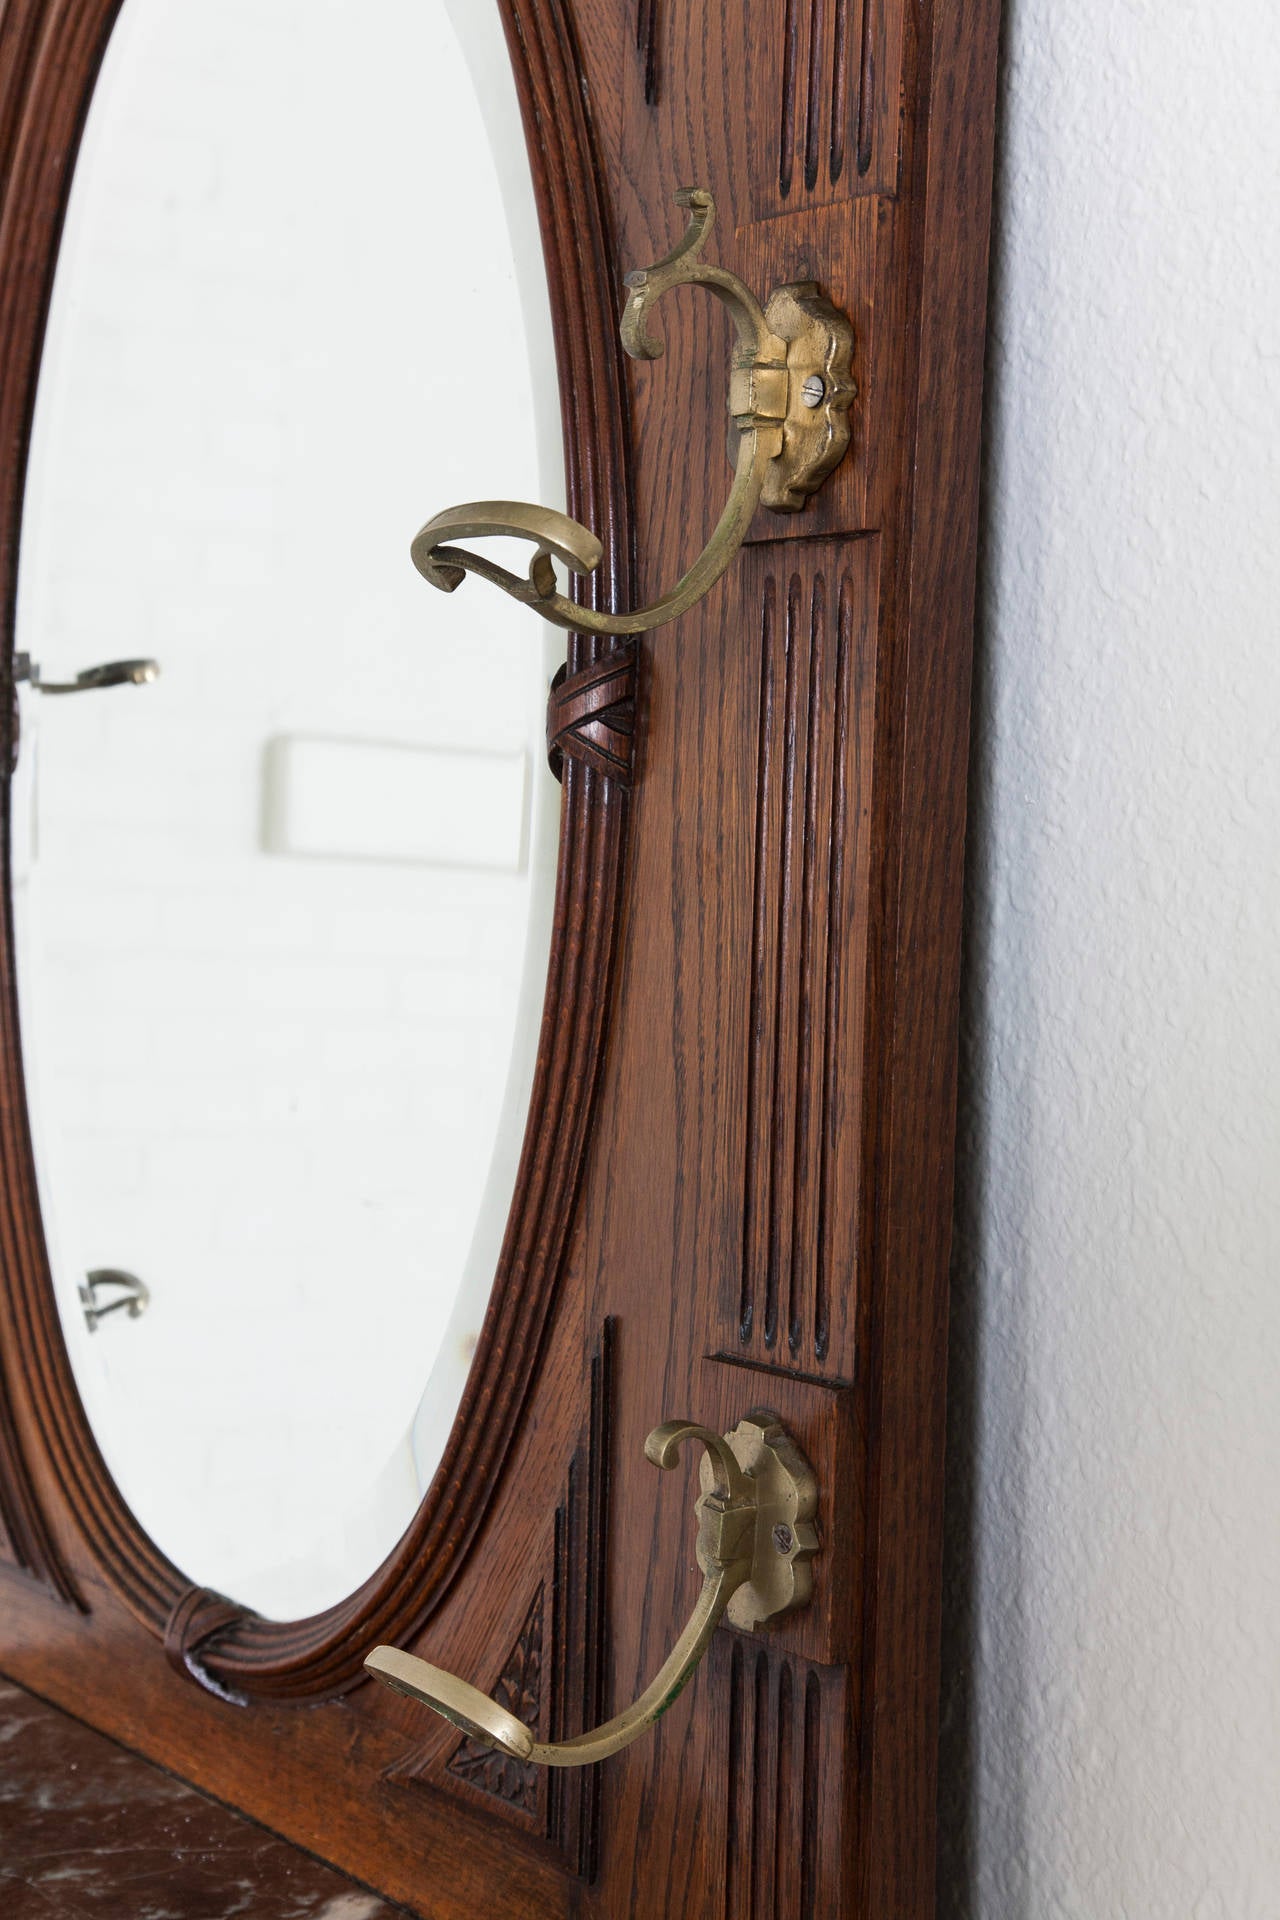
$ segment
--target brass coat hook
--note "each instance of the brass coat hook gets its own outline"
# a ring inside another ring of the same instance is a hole
[[[578,575],[593,572],[602,558],[602,544],[588,528],[555,510],[516,502],[486,501],[450,508],[428,521],[411,544],[413,563],[432,585],[452,593],[468,571],[488,580],[557,627],[612,636],[641,633],[675,619],[703,597],[727,569],[744,540],[760,503],[778,513],[798,512],[843,457],[850,441],[849,407],[856,390],[851,374],[853,325],[810,281],[776,288],[764,309],[736,275],[699,258],[715,221],[714,197],[703,188],[681,189],[675,199],[691,213],[685,237],[663,261],[627,276],[629,294],[620,327],[623,346],[634,359],[656,360],[665,349],[647,328],[650,309],[673,286],[694,285],[706,288],[727,306],[736,328],[728,406],[737,441],[734,480],[728,501],[707,547],[673,589],[650,606],[631,612],[605,613],[583,607],[557,592],[553,558]],[[507,535],[529,539],[536,549],[525,578],[453,541]]]
[[[697,1559],[705,1580],[689,1621],[654,1680],[628,1709],[595,1729],[559,1743],[539,1743],[532,1729],[471,1684],[408,1653],[386,1646],[377,1647],[364,1662],[366,1669],[396,1692],[427,1705],[475,1741],[530,1763],[561,1768],[600,1762],[635,1741],[670,1707],[693,1675],[722,1617],[751,1631],[807,1604],[812,1590],[811,1559],[819,1545],[813,1519],[818,1489],[811,1468],[779,1422],[767,1412],[752,1412],[726,1437],[700,1425],[672,1420],[652,1430],[645,1443],[646,1456],[663,1470],[675,1467],[683,1441],[698,1440],[706,1450],[701,1467],[702,1491],[694,1507],[698,1522]]]

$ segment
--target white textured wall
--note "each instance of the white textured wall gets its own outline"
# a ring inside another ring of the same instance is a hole
[[[1273,1920],[1280,1912],[1280,9],[1270,0],[1215,7],[1174,0],[1009,0],[987,442],[985,591],[981,603],[952,1420],[942,1912],[990,1920]]]

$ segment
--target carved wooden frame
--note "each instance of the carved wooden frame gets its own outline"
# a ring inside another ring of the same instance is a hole
[[[722,197],[724,260],[758,288],[816,276],[856,327],[853,451],[802,517],[758,526],[715,598],[646,640],[638,731],[629,661],[576,639],[549,713],[548,745],[566,780],[557,926],[531,1132],[485,1343],[445,1465],[403,1549],[339,1610],[279,1629],[184,1583],[121,1511],[75,1398],[45,1273],[14,1024],[11,935],[0,950],[0,1648],[13,1675],[420,1911],[791,1920],[836,1913],[924,1920],[932,1910],[946,1305],[978,447],[998,0],[492,0],[503,7],[525,112],[562,359],[573,511],[605,538],[608,592],[627,595],[631,509],[646,533],[635,588],[657,587],[711,510],[700,450],[722,445],[724,383],[701,316],[675,302],[663,321],[670,366],[704,370],[681,382],[622,367],[613,330],[617,263],[656,258],[672,237],[672,185],[697,179]],[[643,1434],[666,1413],[728,1426],[765,1401],[798,1437],[842,1523],[816,1562],[814,1605],[766,1640],[717,1635],[702,1673],[655,1730],[576,1790],[459,1757],[457,1733],[382,1690],[352,1691],[360,1650],[375,1636],[412,1644],[430,1614],[429,1657],[537,1705],[543,1737],[559,1738],[635,1697],[687,1618],[688,1508],[643,1467]],[[11,616],[22,464],[61,208],[90,83],[119,0],[0,0],[0,603]],[[468,1482],[498,1484],[505,1458],[508,1498],[490,1508]],[[216,1689],[259,1703],[233,1717]],[[154,1645],[163,1629],[179,1687]]]
[[[496,1489],[532,1383],[563,1260],[598,1075],[615,950],[630,768],[585,758],[565,739],[563,808],[552,941],[535,1077],[518,1178],[488,1312],[463,1400],[438,1471],[408,1530],[385,1562],[344,1601],[300,1622],[271,1622],[190,1584],[141,1529],[106,1467],[79,1397],[58,1319],[43,1236],[22,1069],[14,971],[7,784],[2,803],[4,917],[0,943],[0,1306],[9,1335],[0,1349],[0,1552],[66,1604],[88,1607],[45,1506],[50,1484],[78,1526],[102,1575],[175,1664],[213,1692],[234,1700],[297,1701],[339,1696],[362,1679],[361,1659],[374,1643],[413,1640],[457,1579]],[[500,0],[533,163],[559,361],[570,512],[599,531],[606,559],[591,581],[592,605],[608,607],[629,596],[626,400],[607,225],[570,28],[559,0]],[[123,0],[7,0],[0,15],[0,675],[11,676],[22,494],[44,334],[72,170],[101,61]],[[609,643],[570,635],[567,673],[582,676],[597,663]],[[635,653],[627,652],[622,670],[634,696]],[[11,677],[0,713],[12,728]],[[23,1434],[39,1434],[39,1460]]]

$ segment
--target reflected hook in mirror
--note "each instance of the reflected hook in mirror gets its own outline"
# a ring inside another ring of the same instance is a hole
[[[366,1659],[364,1668],[394,1691],[430,1707],[475,1742],[531,1764],[570,1768],[603,1760],[637,1740],[667,1711],[693,1676],[722,1618],[750,1632],[808,1604],[812,1591],[811,1559],[819,1547],[813,1520],[817,1497],[816,1481],[808,1462],[775,1417],[760,1411],[749,1413],[727,1437],[697,1424],[675,1421],[656,1427],[645,1440],[646,1457],[662,1469],[675,1467],[684,1440],[698,1440],[706,1450],[701,1465],[702,1491],[695,1505],[698,1528],[696,1554],[704,1579],[693,1613],[663,1666],[645,1691],[623,1712],[595,1729],[561,1742],[539,1743],[533,1730],[497,1702],[457,1676],[396,1648],[378,1646]]]
[[[141,1317],[150,1304],[150,1290],[144,1281],[123,1269],[100,1269],[89,1272],[78,1290],[81,1305],[90,1331],[96,1331],[102,1320],[112,1314],[123,1310],[131,1320]],[[100,1304],[100,1294],[107,1289],[115,1290],[115,1297],[108,1299],[106,1304]]]
[[[58,695],[81,693],[121,685],[144,685],[154,683],[160,676],[160,666],[156,660],[148,658],[129,659],[104,663],[80,670],[71,681],[51,681],[43,678],[40,666],[26,653],[18,653],[14,659],[13,679],[15,684],[25,683],[43,694]]]
[[[686,233],[675,249],[656,265],[627,275],[629,293],[621,324],[622,343],[631,358],[650,361],[663,355],[663,343],[648,331],[649,312],[664,293],[679,285],[702,286],[727,306],[737,334],[730,375],[728,408],[737,438],[734,481],[727,504],[705,549],[675,587],[648,607],[629,612],[603,612],[582,607],[557,591],[554,559],[576,574],[591,574],[604,552],[595,534],[563,513],[511,501],[485,501],[449,508],[424,524],[411,545],[412,562],[429,582],[444,592],[454,591],[469,571],[487,580],[552,624],[573,631],[614,636],[643,633],[673,620],[699,602],[723,575],[745,540],[759,505],[781,514],[799,511],[842,460],[850,442],[849,409],[856,390],[852,377],[853,327],[812,281],[780,286],[762,308],[746,286],[727,269],[707,265],[699,257],[716,219],[713,196],[703,188],[678,191],[675,199],[691,213]],[[535,554],[524,577],[453,542],[493,536],[513,536],[533,542]]]

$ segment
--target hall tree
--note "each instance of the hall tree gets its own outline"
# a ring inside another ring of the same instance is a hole
[[[993,0],[501,0],[499,11],[523,117],[554,329],[569,514],[600,538],[600,566],[578,544],[576,596],[603,617],[569,632],[547,711],[551,759],[564,787],[550,952],[522,1153],[473,1364],[429,1482],[399,1541],[346,1597],[301,1620],[274,1620],[186,1575],[137,1521],[84,1411],[54,1292],[28,1108],[34,1041],[18,1019],[21,964],[7,915],[0,1042],[0,1671],[421,1915],[653,1916],[655,1920],[921,1920],[933,1911],[942,1463],[959,951],[979,435],[998,9]],[[25,482],[44,332],[77,144],[118,8],[114,0],[7,0],[0,14],[0,569],[9,658],[30,650],[15,622]],[[541,1766],[537,1757],[629,1708],[679,1641],[700,1594],[695,1545],[739,1575],[739,1601],[787,1573],[793,1607],[766,1625],[719,1624],[689,1682],[653,1727],[597,1765]],[[425,179],[403,238],[439,275],[420,358],[475,394],[525,378],[524,366],[472,363],[465,252],[492,243],[468,225],[466,151],[448,191]],[[441,602],[417,580],[425,638],[462,676],[449,710],[413,720],[425,739],[485,738],[486,673],[465,665],[501,596],[490,569]],[[763,1478],[694,1504],[716,1449],[695,1438],[658,1473],[645,1436],[673,1420],[730,1435],[754,1412],[789,1463],[791,1509],[764,1512]],[[364,1663],[381,1646],[429,1662],[494,1697],[537,1747],[503,1752],[370,1679]],[[727,394],[733,460],[759,460],[764,492],[818,418],[832,461],[788,512],[761,505],[725,534]],[[702,262],[734,273],[770,318],[754,358],[706,279],[658,285],[689,221]],[[678,619],[628,634],[625,613],[658,600],[716,537],[725,571]],[[650,268],[629,298],[666,353],[648,361],[619,332],[628,272]],[[536,563],[519,612],[534,654],[550,590]],[[452,527],[449,566],[493,516],[476,509]],[[287,128],[292,99],[284,73],[272,107]]]

